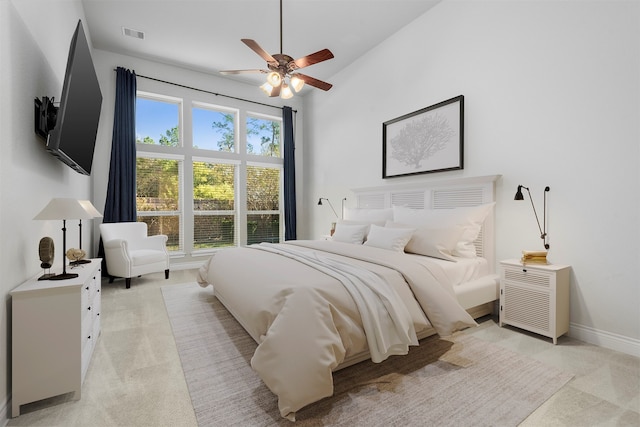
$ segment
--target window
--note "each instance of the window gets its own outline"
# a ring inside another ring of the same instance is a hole
[[[201,99],[189,99],[190,92],[182,98],[163,96],[139,91],[136,105],[137,175],[138,220],[146,222],[152,234],[165,234],[169,236],[169,248],[174,254],[183,253],[188,256],[207,253],[220,248],[264,242],[280,242],[283,235],[283,216],[281,202],[283,183],[281,148],[281,118],[205,102]],[[189,105],[190,110],[182,111]]]
[[[236,235],[235,231],[236,217],[236,165],[203,161],[193,161],[193,197],[194,225],[193,230],[194,250],[209,249],[236,245]]]
[[[281,169],[267,166],[257,166],[247,165],[247,186],[246,190],[247,210],[247,243],[250,244],[264,242],[279,243],[280,239],[280,197]]]
[[[136,143],[141,144],[168,146],[176,147],[180,145],[179,130],[180,104],[178,100],[160,99],[147,98],[139,95],[136,101]]]
[[[197,104],[192,110],[193,132],[193,147],[210,150],[234,152],[236,148],[235,140],[236,132],[236,118],[234,113],[227,111],[220,110],[200,104]]]
[[[275,120],[266,118],[262,118],[249,115],[246,122],[247,148],[248,153],[252,154],[256,154],[273,157],[280,157],[280,120]]]
[[[181,213],[179,200],[180,194],[182,161],[171,159],[143,157],[139,154],[137,159],[136,192],[136,200],[138,221],[147,223],[149,235],[164,234],[168,236],[167,248],[171,251],[177,251],[182,249],[181,232]]]

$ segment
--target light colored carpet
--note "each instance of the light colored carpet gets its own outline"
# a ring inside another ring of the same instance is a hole
[[[369,426],[389,425],[450,426],[516,426],[571,379],[570,375],[537,361],[463,333],[458,333],[448,341],[432,336],[422,341],[420,347],[413,347],[407,356],[391,358],[381,364],[364,362],[334,373],[334,396],[308,406],[297,413],[297,425],[312,426],[364,425]],[[162,287],[162,292],[199,426],[248,426],[295,425],[279,416],[276,398],[250,367],[250,359],[257,345],[252,339],[214,296],[211,287],[203,288],[194,283]]]

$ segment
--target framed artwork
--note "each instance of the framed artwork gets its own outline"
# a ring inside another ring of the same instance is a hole
[[[386,178],[463,169],[464,95],[456,97],[405,115],[383,123],[383,170],[382,177]]]

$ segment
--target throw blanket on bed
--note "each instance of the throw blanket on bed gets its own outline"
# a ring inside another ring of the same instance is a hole
[[[392,355],[404,355],[408,353],[409,345],[419,345],[411,316],[406,307],[395,290],[378,275],[367,269],[323,256],[316,252],[303,252],[299,250],[281,245],[263,243],[249,248],[263,250],[289,257],[314,268],[339,280],[354,300],[362,317],[362,322],[371,355],[371,360],[378,364]]]
[[[335,276],[322,272],[318,267],[270,251],[242,247],[225,249],[218,252],[200,269],[198,280],[202,286],[213,285],[215,295],[258,343],[250,364],[266,385],[277,397],[281,416],[295,420],[295,412],[307,405],[333,394],[333,370],[344,361],[346,356],[367,350],[367,340],[358,306],[343,284]],[[314,257],[313,251],[321,251],[321,258],[362,266],[383,277],[386,282],[397,291],[401,301],[409,311],[416,331],[422,330],[431,325],[442,337],[476,323],[457,302],[451,286],[438,275],[405,254],[367,246],[325,241],[290,241],[275,247],[289,253],[292,247],[307,257]]]

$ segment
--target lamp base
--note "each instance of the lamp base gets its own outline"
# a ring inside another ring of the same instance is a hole
[[[38,278],[39,282],[41,280],[49,280],[56,275],[53,273],[47,273],[45,274],[44,274]]]
[[[78,265],[91,263],[91,261],[86,259],[80,259],[82,260],[73,261],[69,262],[70,266],[76,266]]]
[[[72,273],[62,273],[64,274],[59,274],[49,278],[49,280],[64,280],[78,277],[78,274]]]

